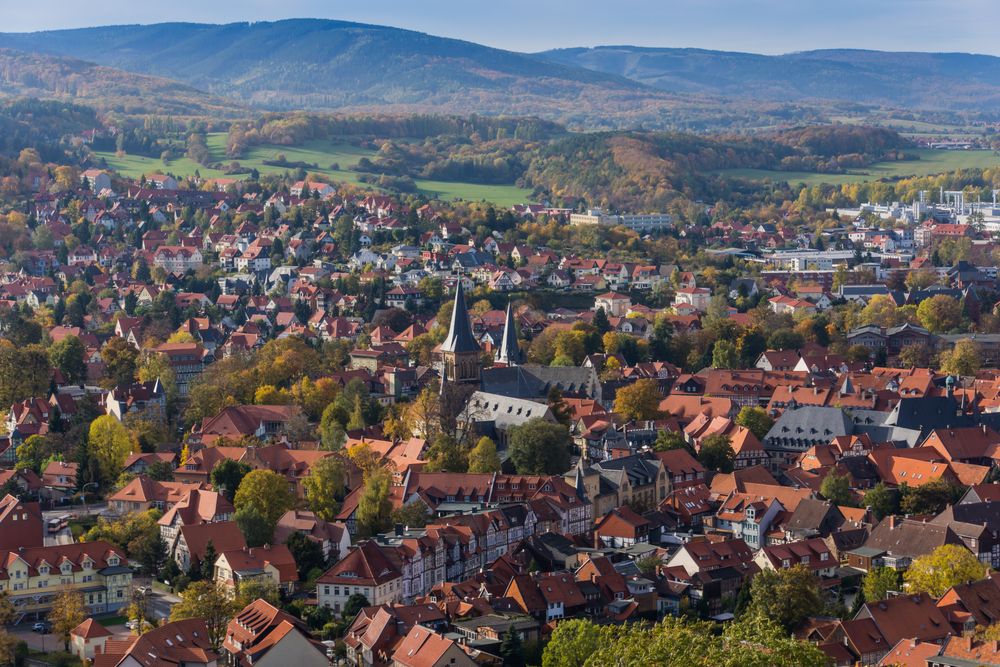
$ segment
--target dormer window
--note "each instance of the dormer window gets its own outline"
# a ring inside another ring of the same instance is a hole
[[[50,570],[49,566],[45,565],[44,565],[39,568],[39,573],[42,575],[48,575],[50,571]]]
[[[118,566],[120,562],[119,558],[116,556],[111,556],[108,560],[108,565],[111,566]]]

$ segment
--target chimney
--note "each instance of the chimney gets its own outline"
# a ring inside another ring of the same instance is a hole
[[[890,515],[888,518],[889,524],[889,528],[891,529],[895,529],[896,527],[896,519],[895,515]]]

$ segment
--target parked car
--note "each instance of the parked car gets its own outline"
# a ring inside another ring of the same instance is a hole
[[[33,624],[32,631],[40,633],[47,634],[51,632],[51,624],[46,621],[40,621]]]

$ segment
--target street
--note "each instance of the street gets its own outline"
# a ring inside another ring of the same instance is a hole
[[[85,507],[81,505],[67,505],[61,508],[42,511],[43,526],[45,531],[44,540],[45,546],[63,545],[73,543],[72,531],[67,527],[56,533],[48,533],[49,521],[66,515],[81,516],[99,515],[107,510],[107,503],[89,504]]]

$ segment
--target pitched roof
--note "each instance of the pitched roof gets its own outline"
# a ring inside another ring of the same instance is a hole
[[[440,351],[457,353],[470,352],[478,352],[481,348],[473,335],[466,305],[462,281],[458,281],[451,322],[446,338],[440,347]]]

